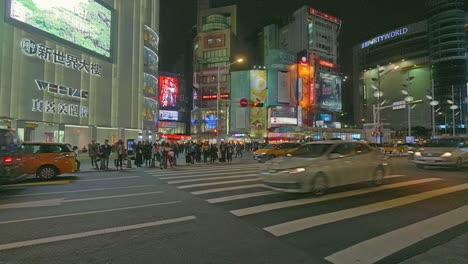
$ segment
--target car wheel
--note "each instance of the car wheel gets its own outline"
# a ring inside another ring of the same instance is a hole
[[[416,164],[416,167],[419,169],[425,169],[425,166],[422,164]]]
[[[374,172],[372,179],[372,184],[377,186],[382,184],[384,179],[385,175],[384,169],[382,167],[378,167]]]
[[[327,189],[327,183],[325,174],[319,173],[314,179],[312,186],[312,192],[317,196],[319,196],[324,195]]]
[[[57,176],[58,174],[58,170],[53,166],[48,165],[40,168],[37,172],[37,176],[42,179],[47,180],[51,179]]]
[[[457,160],[454,168],[456,169],[454,170],[461,170],[461,169],[463,166],[463,162],[461,158],[458,158]]]

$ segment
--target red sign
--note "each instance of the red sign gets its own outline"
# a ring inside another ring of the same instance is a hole
[[[171,134],[161,134],[161,139],[165,139],[180,140],[187,140],[191,138],[191,136],[189,135],[172,134]]]
[[[179,79],[174,77],[164,76],[161,75],[160,78],[159,82],[160,88],[160,92],[159,101],[162,108],[169,107],[176,107],[177,105],[177,99],[179,91]]]
[[[248,100],[246,98],[242,98],[240,101],[240,106],[243,107],[247,107],[248,105]]]
[[[313,8],[310,8],[310,14],[316,15],[323,18],[336,23],[341,24],[341,20],[338,18],[334,16],[324,13]]]
[[[207,100],[212,99],[216,99],[217,97],[217,95],[215,94],[211,94],[207,95],[203,95],[202,98],[203,99]],[[223,99],[227,99],[229,98],[229,94],[220,94],[220,98]]]
[[[331,68],[335,68],[336,67],[334,63],[322,60],[319,60],[319,64],[322,66]]]

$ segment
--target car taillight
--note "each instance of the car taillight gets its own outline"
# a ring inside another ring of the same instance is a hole
[[[13,157],[9,156],[3,158],[3,163],[6,164],[12,164],[13,160]]]

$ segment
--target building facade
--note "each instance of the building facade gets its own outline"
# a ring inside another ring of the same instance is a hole
[[[403,138],[411,132],[408,127],[422,127],[430,130],[432,126],[437,128],[437,134],[449,133],[454,125],[458,133],[463,133],[466,126],[468,101],[467,96],[467,14],[464,10],[464,1],[451,0],[449,1],[430,1],[427,6],[428,20],[402,26],[376,36],[353,47],[353,78],[355,123],[359,125],[376,123],[376,116],[380,113],[380,122],[382,126],[397,132],[399,138]],[[451,105],[456,105],[455,119],[452,118]],[[437,101],[437,105],[432,109],[430,101]],[[433,109],[435,114],[435,124],[432,122]],[[384,109],[377,112],[377,106]]]
[[[216,139],[216,133],[221,133],[226,134],[228,131],[228,121],[231,88],[230,85],[230,64],[236,60],[237,26],[237,7],[233,5],[215,8],[211,8],[203,1],[199,1],[199,8],[197,28],[197,33],[193,43],[193,66],[194,72],[193,109],[191,115],[191,132],[193,136],[199,139]],[[217,111],[217,96],[218,86],[219,84],[220,96],[219,111]]]
[[[105,138],[113,142],[119,139],[144,138],[144,128],[151,128],[158,108],[152,103],[146,104],[146,100],[158,96],[149,88],[157,85],[159,6],[159,0],[124,1],[120,0],[86,1],[36,1],[6,0],[0,6],[0,44],[0,126],[10,127],[17,130],[22,139],[29,141],[52,141],[69,143],[80,147],[88,144],[90,140],[95,139],[102,142]],[[50,12],[55,16],[42,16]]]

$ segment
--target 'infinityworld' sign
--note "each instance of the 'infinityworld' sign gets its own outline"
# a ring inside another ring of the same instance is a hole
[[[403,27],[403,28],[398,29],[381,35],[371,39],[361,44],[361,48],[366,48],[370,46],[389,39],[407,34],[408,33],[408,29],[407,27]]]

